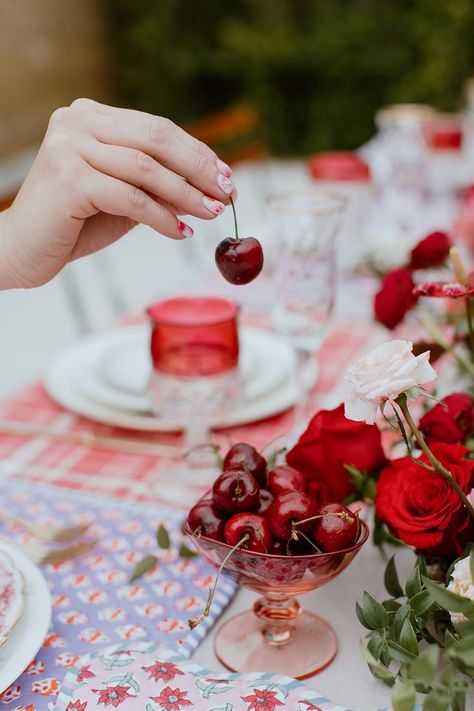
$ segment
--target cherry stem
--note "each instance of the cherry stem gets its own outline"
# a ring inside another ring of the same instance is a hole
[[[205,608],[201,614],[194,618],[188,620],[188,624],[191,631],[209,616],[210,611],[218,580],[223,568],[233,553],[243,545],[251,537],[246,533],[225,557],[219,567],[213,584],[209,589],[208,598]]]
[[[229,197],[233,213],[234,226],[235,232],[235,237],[236,241],[240,241],[239,235],[238,232],[238,226],[236,212],[234,202],[232,198],[233,197]]]
[[[324,518],[330,516],[335,516],[343,519],[348,522],[352,522],[353,518],[353,514],[350,514],[346,512],[326,512],[328,513],[320,514],[298,521],[291,522],[293,527],[321,518]]]
[[[322,553],[323,551],[307,536],[301,531],[295,531],[293,532],[296,536],[296,539],[292,539],[294,540],[298,540],[298,536],[302,536],[318,553]]]
[[[395,401],[399,406],[412,433],[424,453],[430,462],[434,470],[440,474],[447,481],[457,494],[468,511],[470,515],[474,518],[474,508],[473,506],[452,474],[435,456],[427,444],[421,432],[415,423],[408,408],[406,393],[401,393]]]

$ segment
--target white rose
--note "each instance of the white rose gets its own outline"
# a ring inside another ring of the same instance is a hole
[[[383,344],[374,349],[358,361],[348,369],[345,378],[346,383],[345,414],[348,419],[365,422],[372,425],[375,421],[377,410],[380,404],[388,400],[395,400],[401,393],[405,393],[413,399],[418,395],[417,387],[433,380],[437,376],[429,361],[429,351],[416,356],[412,352],[412,342],[402,340],[394,340]]]
[[[452,579],[447,587],[448,590],[461,596],[469,599],[474,602],[474,583],[471,575],[469,555],[456,563],[451,576]],[[462,613],[456,612],[450,612],[452,622],[455,623],[465,621],[466,617]]]

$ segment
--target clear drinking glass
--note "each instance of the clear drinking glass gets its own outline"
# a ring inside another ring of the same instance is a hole
[[[275,262],[274,281],[275,288],[274,309],[274,322],[277,330],[288,338],[294,347],[298,357],[297,382],[299,395],[295,415],[295,431],[292,436],[296,436],[305,420],[308,390],[307,385],[308,371],[312,358],[319,348],[325,336],[334,305],[336,292],[336,238],[346,204],[345,197],[319,188],[304,190],[272,195],[267,198],[267,205],[273,224],[273,230],[278,246]]]
[[[239,373],[238,368],[239,346],[237,319],[239,306],[225,299],[213,297],[182,297],[159,301],[147,310],[152,323],[151,342],[152,372],[149,385],[150,400],[153,411],[171,421],[184,430],[184,448],[187,453],[185,459],[159,486],[159,497],[184,509],[193,503],[212,482],[217,474],[212,449],[200,446],[210,443],[209,425],[216,422],[234,407],[239,395]]]

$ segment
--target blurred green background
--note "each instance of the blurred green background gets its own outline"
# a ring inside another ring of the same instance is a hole
[[[443,110],[457,110],[463,103],[463,81],[474,72],[474,4],[473,0],[257,0],[234,0],[228,3],[207,0],[108,0],[108,23],[113,54],[115,97],[118,102],[167,116],[182,124],[239,102],[250,103],[260,112],[260,137],[275,155],[295,155],[323,149],[357,147],[374,133],[373,115],[382,104],[404,101],[430,103]]]

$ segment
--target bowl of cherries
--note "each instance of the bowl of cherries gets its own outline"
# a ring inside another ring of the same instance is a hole
[[[272,671],[303,678],[323,669],[333,660],[337,651],[337,638],[331,626],[317,615],[302,610],[295,596],[321,587],[339,575],[354,558],[369,536],[368,526],[355,513],[338,502],[319,503],[308,493],[306,476],[285,464],[271,465],[251,444],[239,443],[232,446],[223,460],[222,471],[209,491],[189,511],[184,528],[200,554],[212,565],[234,576],[239,585],[261,594],[252,611],[244,612],[232,618],[221,627],[216,636],[215,649],[217,656],[226,667],[234,671]],[[208,615],[218,578],[210,590],[208,603],[203,613],[189,623],[192,628]]]

